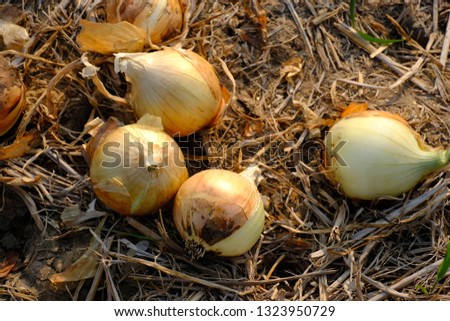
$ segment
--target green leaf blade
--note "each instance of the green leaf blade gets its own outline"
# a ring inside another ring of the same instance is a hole
[[[356,30],[359,36],[366,40],[367,41],[376,43],[381,44],[388,45],[394,43],[402,42],[405,40],[403,39],[383,39],[374,37],[362,32],[358,30]]]
[[[376,43],[385,45],[389,45],[395,43],[402,42],[405,40],[403,39],[383,39],[374,37],[362,32],[356,28],[356,24],[355,5],[355,0],[350,0],[350,19],[352,28],[354,28],[360,37],[361,37],[365,40],[374,43]]]
[[[350,16],[351,24],[354,29],[355,25],[355,0],[351,0],[350,3]]]

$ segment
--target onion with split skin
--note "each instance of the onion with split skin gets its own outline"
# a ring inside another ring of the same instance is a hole
[[[239,256],[251,249],[259,239],[264,226],[265,213],[262,199],[252,177],[258,174],[259,168],[251,167],[239,174],[231,171],[220,169],[207,169],[192,176],[181,186],[175,198],[173,213],[176,228],[184,240],[188,251],[194,258],[202,256],[206,252],[210,252],[220,256]]]
[[[163,131],[159,118],[145,114],[137,123],[105,130],[103,138],[92,140],[98,146],[86,148],[88,154],[93,153],[90,159],[90,178],[95,194],[106,206],[123,215],[145,215],[152,214],[172,200],[182,183],[189,177],[185,164],[183,154],[173,138]]]
[[[444,167],[450,161],[450,149],[434,148],[424,143],[416,132],[400,116],[388,112],[368,110],[351,114],[337,121],[330,129],[325,138],[325,159],[326,163],[325,174],[346,196],[357,199],[366,200],[373,200],[383,197],[397,197],[411,189],[430,174]]]

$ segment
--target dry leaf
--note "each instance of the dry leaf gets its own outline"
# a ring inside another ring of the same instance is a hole
[[[85,67],[82,69],[81,74],[82,77],[85,78],[91,79],[93,77],[97,76],[97,72],[101,69],[89,62],[88,58],[86,53],[84,53],[81,58],[81,61]]]
[[[20,22],[25,16],[25,13],[17,7],[11,4],[3,4],[1,5],[0,6],[0,19],[1,19],[8,22],[16,24]]]
[[[50,277],[50,282],[55,283],[77,281],[94,277],[96,273],[98,264],[99,262],[97,257],[94,252],[95,249],[89,248],[77,261],[68,267],[65,271],[60,273],[54,274]]]
[[[89,204],[89,208],[85,211],[82,211],[78,204],[64,208],[61,214],[61,220],[64,226],[75,226],[85,221],[96,218],[105,216],[108,213],[101,211],[97,211],[95,208],[96,198]]]
[[[0,147],[0,160],[4,160],[16,158],[23,156],[27,152],[31,150],[33,141],[38,137],[35,133],[30,133],[23,136],[19,137],[10,145]]]
[[[251,22],[241,27],[240,37],[246,42],[258,49],[262,49],[267,43],[267,17],[265,11],[261,5],[258,0],[250,2],[246,1],[245,0],[244,5],[245,13]]]
[[[86,251],[80,258],[64,270],[63,272],[54,274],[49,278],[52,283],[57,283],[66,282],[77,281],[94,277],[96,273],[98,266],[99,262],[99,258],[95,252],[99,252],[103,246],[109,249],[112,243],[113,239],[112,237],[106,239],[104,243],[99,242],[99,236],[100,232],[104,225],[105,219],[103,219],[97,227],[95,232],[93,232],[94,235],[91,240],[89,248]]]

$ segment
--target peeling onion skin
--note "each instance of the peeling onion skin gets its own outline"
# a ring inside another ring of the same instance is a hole
[[[325,138],[325,159],[326,163],[325,174],[339,189],[342,193],[351,198],[363,200],[373,200],[385,197],[397,197],[410,190],[430,174],[446,165],[449,161],[450,155],[449,151],[442,148],[434,148],[425,144],[420,137],[407,123],[397,115],[386,112],[370,111],[365,111],[360,113],[350,115],[339,120],[331,127]]]
[[[198,173],[187,180],[180,188],[175,198],[173,213],[176,229],[185,241],[186,248],[193,257],[200,257],[207,251],[219,256],[238,256],[244,254],[253,247],[260,237],[264,226],[265,213],[262,199],[256,186],[250,179],[242,175],[224,169],[209,169]]]

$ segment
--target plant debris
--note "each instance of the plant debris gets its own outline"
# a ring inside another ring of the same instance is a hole
[[[439,268],[444,260],[450,235],[449,190],[450,177],[448,171],[434,173],[409,192],[399,197],[366,202],[347,199],[324,178],[323,141],[328,127],[351,102],[368,103],[368,108],[398,113],[430,146],[448,146],[450,142],[450,62],[448,56],[450,38],[449,5],[446,1],[372,1],[356,2],[358,30],[375,38],[400,39],[405,31],[411,39],[389,45],[369,42],[351,27],[349,1],[278,0],[236,1],[197,1],[197,5],[184,19],[182,31],[164,45],[188,48],[198,53],[214,65],[223,84],[233,90],[229,108],[215,127],[177,140],[183,151],[190,174],[209,168],[222,168],[239,172],[250,165],[258,165],[262,171],[259,186],[267,214],[263,233],[255,246],[246,255],[222,259],[208,254],[196,261],[192,261],[175,229],[170,204],[153,216],[125,219],[96,200],[89,179],[89,169],[84,150],[99,119],[106,121],[113,117],[127,125],[137,120],[125,102],[129,89],[123,75],[115,74],[112,53],[85,52],[76,41],[84,22],[107,23],[107,9],[104,1],[10,1],[21,17],[12,23],[26,30],[30,37],[20,49],[4,49],[0,54],[17,69],[26,88],[25,103],[14,129],[2,136],[0,142],[0,187],[3,191],[0,206],[0,299],[7,300],[332,300],[450,300],[449,273]],[[82,77],[82,71],[87,61],[96,71],[92,79]],[[88,272],[78,273],[81,259],[89,263]],[[56,285],[52,283],[58,275],[66,277]]]

